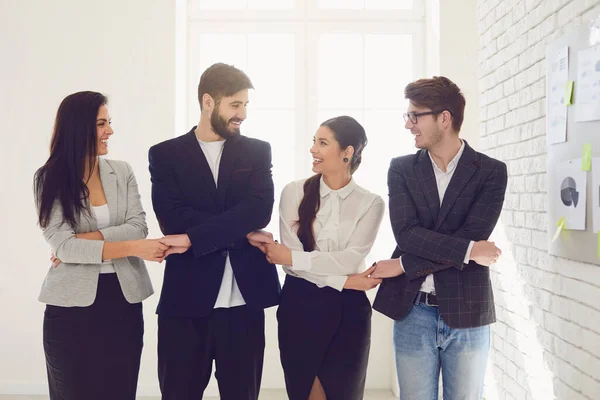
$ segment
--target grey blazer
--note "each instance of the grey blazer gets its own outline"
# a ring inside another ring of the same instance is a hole
[[[79,217],[79,223],[75,231],[71,226],[64,222],[60,205],[55,205],[47,228],[43,229],[43,235],[53,252],[62,262],[55,268],[50,267],[41,290],[39,301],[52,305],[68,307],[77,306],[89,306],[95,301],[99,274],[101,266],[104,241],[112,242],[147,238],[148,231],[137,185],[131,166],[124,161],[106,160],[100,157],[99,166],[101,179],[110,212],[110,226],[100,231],[105,241],[79,239],[74,236],[78,233],[98,231],[96,219],[83,212]],[[112,260],[124,296],[129,303],[138,303],[150,296],[154,291],[144,261],[136,257],[126,257]]]

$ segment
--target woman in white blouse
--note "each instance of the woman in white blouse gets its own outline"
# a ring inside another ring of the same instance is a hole
[[[315,135],[311,151],[315,175],[305,180],[290,183],[283,189],[280,205],[280,226],[281,244],[250,242],[260,247],[271,262],[282,265],[287,274],[278,309],[280,355],[285,375],[287,392],[290,400],[358,400],[363,398],[368,357],[370,346],[371,306],[364,292],[380,284],[381,280],[368,277],[374,267],[365,270],[365,259],[375,240],[384,212],[384,202],[380,196],[371,193],[357,185],[351,177],[361,163],[361,154],[368,141],[363,127],[351,117],[341,116],[323,122]]]
[[[43,324],[43,340],[51,400],[135,400],[143,338],[142,301],[154,292],[143,260],[161,261],[168,247],[156,240],[145,240],[148,232],[135,178],[131,168],[126,162],[100,158],[108,153],[108,142],[113,133],[105,96],[96,92],[77,92],[63,99],[57,113],[48,161],[36,172],[34,186],[40,227],[55,256],[42,287],[39,300],[47,304]]]

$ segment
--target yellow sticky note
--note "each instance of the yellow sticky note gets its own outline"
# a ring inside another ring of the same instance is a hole
[[[583,145],[582,166],[582,171],[591,171],[592,161],[592,145],[590,144],[585,144]]]
[[[564,228],[565,222],[565,217],[561,217],[557,223],[557,228],[554,234],[552,241],[553,242],[557,239],[560,233]],[[599,237],[599,246],[600,244],[600,235]]]
[[[572,105],[572,100],[574,85],[574,81],[567,81],[565,96],[565,105],[568,106]]]

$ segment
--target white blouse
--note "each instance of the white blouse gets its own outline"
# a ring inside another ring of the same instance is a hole
[[[306,180],[294,181],[285,186],[282,192],[280,204],[280,241],[292,251],[292,266],[283,266],[286,273],[302,278],[315,284],[319,287],[329,286],[341,292],[349,275],[362,272],[365,268],[365,259],[372,247],[384,214],[385,204],[381,197],[368,191],[357,185],[353,179],[343,188],[336,190],[329,188],[321,177],[320,186],[320,206],[313,225],[316,245],[314,252],[303,251],[303,246],[297,235],[298,209],[304,194],[303,186]]]

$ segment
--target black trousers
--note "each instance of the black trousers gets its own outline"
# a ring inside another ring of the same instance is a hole
[[[44,315],[43,338],[49,384],[50,400],[135,400],[144,330],[142,310],[142,303],[129,304],[122,294],[116,274],[100,274],[96,298],[93,304],[87,307],[62,307],[47,305]]]
[[[158,363],[159,381],[163,400],[201,400],[211,375],[213,359],[216,367],[215,375],[217,379],[221,400],[258,400],[262,373],[265,342],[264,329],[264,310],[251,310],[246,305],[241,307],[214,309],[210,315],[202,318],[181,318],[158,315]]]

